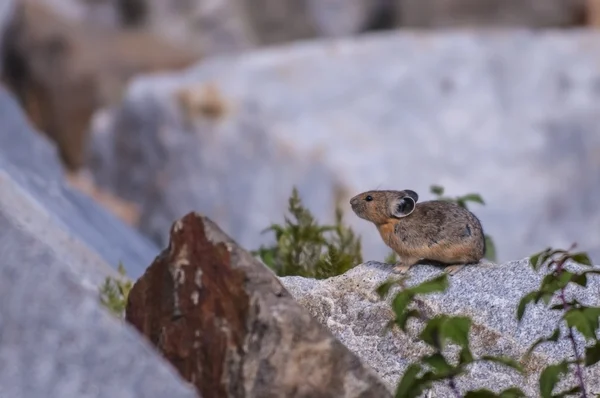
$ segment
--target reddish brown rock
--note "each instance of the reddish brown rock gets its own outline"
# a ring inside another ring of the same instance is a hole
[[[391,397],[390,393],[375,374],[341,343],[322,325],[299,306],[273,273],[222,232],[218,226],[208,219],[195,213],[190,213],[172,225],[169,247],[161,253],[134,286],[130,293],[125,318],[153,343],[156,347],[175,367],[184,378],[192,383],[204,398],[243,397],[269,398],[330,397]]]

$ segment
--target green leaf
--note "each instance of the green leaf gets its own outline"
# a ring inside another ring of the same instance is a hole
[[[419,338],[431,346],[435,347],[441,351],[443,348],[443,339],[440,330],[441,326],[446,319],[446,315],[438,315],[428,321],[424,328],[420,333]]]
[[[563,391],[557,394],[555,394],[554,393],[553,398],[559,398],[571,395],[579,394],[581,392],[581,388],[579,385],[568,390]]]
[[[465,398],[495,398],[499,397],[499,395],[489,390],[485,389],[482,389],[478,390],[470,391],[465,394]]]
[[[411,293],[416,294],[427,294],[437,292],[442,292],[446,290],[448,286],[448,279],[447,274],[444,273],[439,276],[429,280],[423,282],[418,285],[414,286],[409,289]]]
[[[548,248],[531,256],[530,257],[530,263],[534,270],[536,270],[544,263],[545,263],[548,258],[550,254],[551,248]]]
[[[506,357],[482,356],[481,360],[493,362],[498,363],[511,368],[515,370],[520,373],[524,372],[520,364],[516,361],[510,358]]]
[[[594,345],[586,348],[585,353],[585,366],[591,366],[599,362],[600,360],[600,341],[597,341]]]
[[[542,294],[541,297],[547,304],[554,293],[563,288],[566,287],[571,280],[575,276],[572,272],[564,270],[558,275],[551,273],[546,275],[543,279],[541,283],[540,291],[543,292],[547,297],[549,294],[548,300],[544,299]]]
[[[428,365],[432,368],[439,374],[444,375],[450,373],[454,368],[449,364],[447,362],[443,355],[439,353],[435,353],[430,356],[423,358],[423,362]]]
[[[466,393],[465,398],[522,398],[526,397],[523,391],[518,388],[514,387],[505,390],[497,394],[489,390],[485,389],[470,391]]]
[[[533,291],[523,296],[518,305],[517,314],[517,318],[519,322],[521,321],[524,315],[527,305],[535,300],[538,293],[537,291]]]
[[[473,356],[468,346],[462,348],[459,354],[459,360],[461,364],[469,364],[473,362],[474,360]]]
[[[379,296],[381,298],[385,297],[388,293],[392,286],[393,286],[398,283],[396,282],[398,281],[391,279],[389,279],[383,283],[376,288],[376,292]]]
[[[539,381],[540,391],[542,398],[553,398],[552,392],[562,376],[568,372],[568,366],[567,362],[562,362],[557,364],[551,365],[545,368],[540,375]]]
[[[462,317],[458,316],[456,317],[448,317],[442,325],[442,336],[446,337],[458,345],[464,348],[469,348],[469,333],[472,321],[469,317]]]
[[[578,263],[584,265],[592,266],[592,263],[587,253],[581,252],[573,254],[570,257],[573,261]]]
[[[475,202],[480,204],[485,205],[485,203],[481,196],[480,195],[475,193],[470,193],[472,194],[468,194],[461,197],[462,200],[466,202],[467,201]]]
[[[413,297],[413,295],[406,291],[402,291],[397,294],[392,301],[392,309],[396,315],[396,317],[400,317],[404,312],[410,303]]]
[[[472,320],[467,317],[450,317],[446,315],[439,315],[429,320],[419,337],[425,342],[441,351],[445,346],[446,340],[449,340],[455,343],[464,349],[468,349],[469,341],[468,335]]]
[[[437,185],[433,185],[431,186],[430,187],[430,192],[435,195],[438,196],[440,196],[444,194],[444,187]]]
[[[398,398],[415,398],[420,396],[422,392],[427,386],[419,383],[418,375],[422,369],[420,365],[416,364],[410,364],[407,368],[402,377],[397,387],[395,397]]]
[[[488,235],[484,235],[486,247],[485,258],[493,262],[497,261],[495,244],[491,237]]]
[[[587,339],[596,339],[595,332],[599,326],[600,308],[594,307],[584,307],[582,308],[575,308],[571,309],[564,314],[563,317],[569,327],[574,327]]]
[[[560,336],[560,329],[558,328],[557,327],[549,337],[543,337],[538,339],[532,344],[524,355],[524,358],[528,358],[538,346],[544,343],[549,342],[557,342]]]
[[[574,274],[571,279],[571,283],[572,282],[583,287],[587,287],[587,275],[585,274]]]

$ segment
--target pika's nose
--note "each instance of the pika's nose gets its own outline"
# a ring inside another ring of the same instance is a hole
[[[358,202],[358,198],[356,197],[354,197],[349,200],[351,201],[349,201],[351,206],[354,207]]]

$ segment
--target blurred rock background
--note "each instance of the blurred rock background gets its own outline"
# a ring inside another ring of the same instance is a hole
[[[477,192],[486,200],[486,206],[471,207],[496,242],[499,261],[519,259],[548,245],[566,246],[575,240],[595,258],[600,257],[600,108],[600,35],[595,28],[600,22],[598,0],[157,0],[5,0],[0,3],[1,61],[2,83],[16,99],[36,130],[54,142],[73,186],[90,195],[118,217],[137,228],[158,246],[165,246],[170,223],[193,209],[205,213],[248,250],[273,238],[259,233],[272,222],[281,222],[292,186],[297,186],[306,205],[323,221],[332,219],[336,203],[342,204],[347,219],[363,237],[365,260],[382,260],[388,252],[371,225],[356,218],[347,206],[348,197],[366,189],[415,189],[427,201],[431,184],[442,184],[451,196]],[[6,139],[0,152],[20,151]]]

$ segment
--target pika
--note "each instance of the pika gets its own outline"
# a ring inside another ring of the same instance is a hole
[[[400,256],[400,260],[394,267],[394,271],[401,274],[405,273],[414,265],[422,261],[436,262],[445,265],[445,271],[452,276],[466,265],[478,263],[485,256],[486,244],[482,226],[478,218],[468,210],[452,202],[441,200],[434,200],[417,203],[419,197],[415,191],[406,189],[401,191],[387,190],[379,190],[363,192],[351,198],[350,203],[353,212],[362,219],[372,222],[377,228],[385,244]]]

